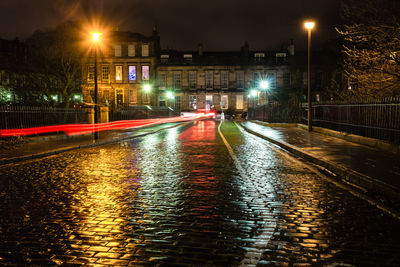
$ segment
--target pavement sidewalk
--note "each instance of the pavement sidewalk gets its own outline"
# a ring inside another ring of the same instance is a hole
[[[144,127],[122,130],[116,130],[99,132],[99,140],[94,141],[94,134],[88,134],[76,136],[70,136],[63,134],[53,134],[45,136],[31,137],[23,138],[21,142],[17,142],[13,145],[8,144],[4,147],[0,147],[0,165],[36,158],[40,158],[56,154],[75,149],[84,148],[113,143],[138,137],[153,133],[182,124],[183,123],[166,123],[164,124],[152,125]]]
[[[247,130],[307,160],[317,164],[337,174],[348,183],[352,183],[368,194],[378,194],[380,198],[386,195],[390,195],[391,200],[395,199],[396,203],[400,198],[400,155],[394,153],[365,145],[359,144],[338,138],[315,132],[309,132],[298,127],[285,127],[284,124],[271,126],[262,122],[252,121],[254,122],[247,121],[240,124]]]

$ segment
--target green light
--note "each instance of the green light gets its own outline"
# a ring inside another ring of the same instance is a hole
[[[259,83],[261,89],[265,90],[269,89],[270,86],[269,81],[265,80],[261,80]]]
[[[76,100],[80,99],[80,95],[79,94],[75,94],[74,97],[75,101]]]
[[[253,89],[253,90],[250,91],[250,95],[254,97],[258,95],[258,91]]]
[[[143,90],[147,93],[150,92],[152,88],[150,84],[146,84],[143,86]]]
[[[174,97],[174,96],[173,92],[169,91],[167,91],[166,94],[165,94],[168,99],[173,99]]]
[[[6,96],[8,100],[11,100],[12,96],[11,93],[7,93]]]

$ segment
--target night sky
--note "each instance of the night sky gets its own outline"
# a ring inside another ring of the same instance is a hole
[[[297,48],[304,49],[307,41],[307,35],[301,23],[307,18],[315,18],[318,24],[313,34],[313,42],[316,47],[320,47],[322,43],[335,36],[334,26],[339,23],[339,0],[244,0],[237,1],[227,0],[81,0],[0,0],[0,38],[7,39],[13,39],[18,36],[22,41],[36,30],[50,28],[65,20],[91,20],[94,16],[100,18],[105,24],[114,25],[121,30],[132,31],[150,35],[154,24],[158,25],[162,48],[173,48],[183,50],[191,50],[196,49],[199,42],[203,43],[205,50],[239,50],[247,39],[250,49],[278,49],[293,39]]]

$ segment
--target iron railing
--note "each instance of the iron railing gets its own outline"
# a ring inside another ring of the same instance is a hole
[[[400,97],[395,97],[391,98],[386,98],[382,100],[373,100],[363,103],[314,103],[312,106],[312,117],[313,125],[331,129],[338,131],[369,137],[387,141],[396,144],[400,144]],[[302,107],[303,114],[302,121],[307,123],[307,104],[303,104]]]
[[[65,124],[88,123],[88,114],[84,108],[68,108],[40,107],[27,106],[5,105],[0,105],[0,129],[14,129],[35,127],[55,125]]]
[[[400,144],[400,97],[393,97],[380,100],[372,100],[361,103],[338,102],[316,103],[312,103],[312,119],[313,125],[347,133],[384,140],[394,144]],[[298,106],[287,106],[276,103],[271,103],[248,109],[248,118],[268,122],[299,122],[307,124],[307,120],[308,104],[304,103]]]

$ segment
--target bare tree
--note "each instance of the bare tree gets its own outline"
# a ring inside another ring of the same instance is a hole
[[[344,0],[342,5],[345,24],[343,27],[337,30],[344,42],[342,51],[344,54],[344,74],[347,79],[349,84],[344,96],[360,99],[395,96],[400,95],[400,27],[399,23],[400,7],[399,1],[395,0]]]
[[[58,94],[62,96],[62,103],[67,108],[70,106],[72,95],[81,91],[82,80],[81,73],[82,67],[81,63],[82,57],[82,50],[79,46],[79,28],[77,24],[71,22],[67,22],[60,25],[53,30],[43,31],[37,32],[27,41],[33,52],[31,63],[31,73],[36,73],[37,77],[36,81],[30,80],[32,88],[37,88],[45,97],[51,101],[50,94]]]

